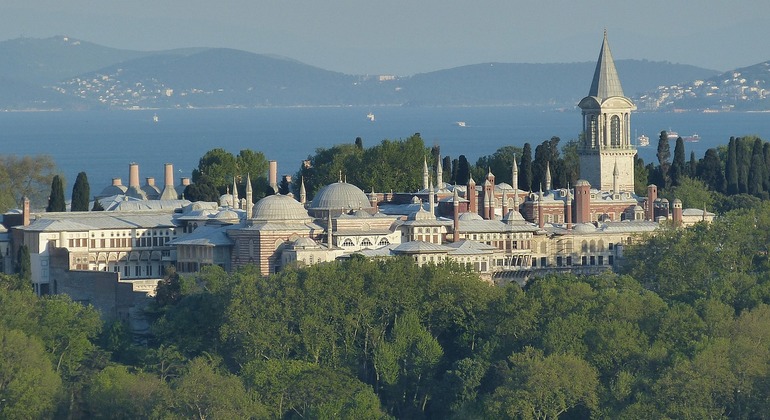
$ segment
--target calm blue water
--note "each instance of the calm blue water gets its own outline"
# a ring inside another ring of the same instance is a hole
[[[443,155],[455,158],[463,153],[471,162],[506,145],[522,146],[527,141],[534,146],[555,135],[565,141],[576,138],[581,128],[581,117],[578,109],[563,112],[527,110],[501,107],[481,108],[297,108],[230,110],[165,110],[158,112],[159,122],[152,122],[153,111],[46,112],[0,113],[0,153],[22,155],[50,154],[67,180],[65,191],[69,192],[78,171],[86,171],[93,192],[110,184],[112,177],[120,177],[127,184],[129,163],[136,162],[140,165],[140,178],[155,177],[158,184],[163,183],[163,164],[169,162],[175,165],[175,183],[182,176],[189,176],[203,153],[214,148],[223,148],[233,153],[243,149],[262,151],[270,159],[277,160],[280,174],[296,173],[302,160],[319,148],[341,143],[352,143],[359,135],[368,147],[385,139],[401,139],[419,131],[427,145],[439,144]],[[632,116],[632,132],[649,135],[652,145],[640,149],[640,155],[647,162],[655,160],[658,132],[672,129],[683,136],[698,133],[701,137],[700,143],[686,143],[687,159],[692,149],[700,159],[708,148],[727,143],[730,136],[758,135],[770,141],[770,113],[637,113]],[[367,121],[366,114],[370,111],[376,115],[376,122]],[[458,127],[456,121],[466,121],[466,127]]]

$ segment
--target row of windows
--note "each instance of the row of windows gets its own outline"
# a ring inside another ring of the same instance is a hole
[[[142,248],[153,247],[159,247],[167,245],[165,244],[172,238],[164,237],[145,237],[135,238],[126,237],[124,238],[98,239],[90,239],[90,248],[95,249],[102,248],[125,248],[138,247]],[[85,239],[69,239],[69,247],[86,247]]]
[[[149,230],[140,232],[136,232],[138,237],[147,236],[173,236],[174,234],[173,230],[169,229],[162,230]],[[131,237],[133,232],[127,231],[122,231],[120,232],[110,232],[110,237]],[[92,232],[90,236],[92,238],[96,238],[96,232]],[[101,232],[100,237],[105,238],[105,232]]]
[[[356,246],[351,238],[346,238],[341,245],[343,247],[351,247]],[[369,238],[365,238],[361,241],[360,246],[364,247],[373,246],[373,244]],[[390,243],[387,238],[382,237],[378,242],[378,246],[382,246],[389,245]]]

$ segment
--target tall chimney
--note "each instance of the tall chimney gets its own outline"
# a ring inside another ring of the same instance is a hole
[[[129,164],[129,187],[132,187],[139,188],[139,167],[137,163],[133,162]]]
[[[459,242],[459,196],[456,188],[454,188],[453,197],[453,242]]]
[[[677,198],[673,200],[673,209],[672,216],[674,225],[678,227],[683,225],[683,216],[682,201]]]
[[[654,208],[655,202],[657,199],[657,186],[653,184],[649,184],[647,188],[647,199],[646,212],[647,212],[646,216],[647,220],[651,221],[655,220]]]
[[[176,190],[174,186],[173,169],[173,164],[169,163],[164,163],[164,188],[160,196],[160,200],[175,200],[179,198],[179,194]]]
[[[576,218],[576,223],[590,223],[590,185],[587,180],[580,179],[575,185]]]
[[[31,216],[30,211],[30,201],[28,197],[24,195],[23,199],[22,216],[22,222],[23,226],[28,226],[30,223]]]
[[[277,161],[273,160],[269,160],[269,172],[268,176],[269,186],[276,192],[278,191],[277,176],[278,169],[277,168]]]
[[[568,231],[572,231],[572,207],[571,202],[572,198],[571,197],[569,185],[567,186],[566,209],[566,219],[565,217],[566,223],[566,227]]]

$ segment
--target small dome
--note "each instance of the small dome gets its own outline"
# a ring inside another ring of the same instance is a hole
[[[314,197],[310,206],[311,209],[366,209],[371,208],[371,204],[365,193],[360,189],[354,185],[346,183],[338,182],[326,186],[319,191]]]
[[[587,180],[583,179],[579,179],[575,184],[576,187],[589,186],[590,188],[590,184]]]
[[[225,209],[220,211],[215,215],[214,215],[213,219],[220,221],[235,221],[239,220],[239,215],[235,211],[227,209]]]
[[[310,217],[302,204],[290,197],[283,195],[278,194],[268,196],[258,201],[254,206],[252,215],[253,219],[260,221],[287,221],[291,220],[300,221],[309,221]]]
[[[219,197],[219,205],[225,207],[235,207],[234,202],[234,198],[232,194],[224,194]]]
[[[574,225],[574,231],[577,233],[593,233],[596,231],[596,227],[592,224],[588,223],[583,223],[579,224]]]
[[[422,202],[422,200],[417,196],[413,196],[411,200],[411,203],[414,204],[421,204]]]
[[[509,211],[503,218],[503,222],[509,223],[516,222],[525,222],[524,218],[519,211],[513,210],[509,210]]]
[[[321,248],[313,239],[305,237],[301,237],[294,241],[292,245],[293,249],[302,249]]]
[[[466,212],[459,215],[459,220],[464,221],[484,220],[481,216],[475,213],[470,212]]]
[[[435,216],[434,216],[429,212],[427,211],[421,206],[416,212],[412,213],[408,216],[408,220],[418,221],[419,220],[435,220]]]

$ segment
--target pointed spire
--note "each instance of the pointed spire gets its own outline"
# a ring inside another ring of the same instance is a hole
[[[429,203],[430,213],[432,217],[435,217],[435,208],[434,189],[432,179],[430,183],[429,198]]]
[[[236,207],[238,206],[240,199],[238,195],[237,184],[237,179],[234,175],[233,180],[232,192],[233,198],[233,206]]]
[[[548,161],[547,160],[546,165],[545,184],[546,182],[545,189],[547,191],[551,191],[552,181],[550,166],[550,162]]]
[[[306,188],[304,182],[304,176],[302,176],[301,179],[299,195],[300,197],[300,203],[305,204],[306,202]]]
[[[588,96],[594,96],[602,99],[614,96],[624,96],[622,88],[608,43],[606,30],[604,31],[604,37],[594,75]]]
[[[424,157],[423,178],[423,189],[428,189],[429,187],[429,174],[427,162],[427,158]]]
[[[437,159],[436,174],[436,185],[439,189],[442,188],[443,180],[443,167],[440,154]]]
[[[252,216],[253,198],[253,193],[252,186],[250,178],[250,174],[247,174],[246,187],[246,204],[245,208],[246,212],[246,218],[251,220]]]
[[[519,210],[518,187],[518,168],[515,153],[513,159],[512,176],[513,198],[513,208],[517,211]]]

